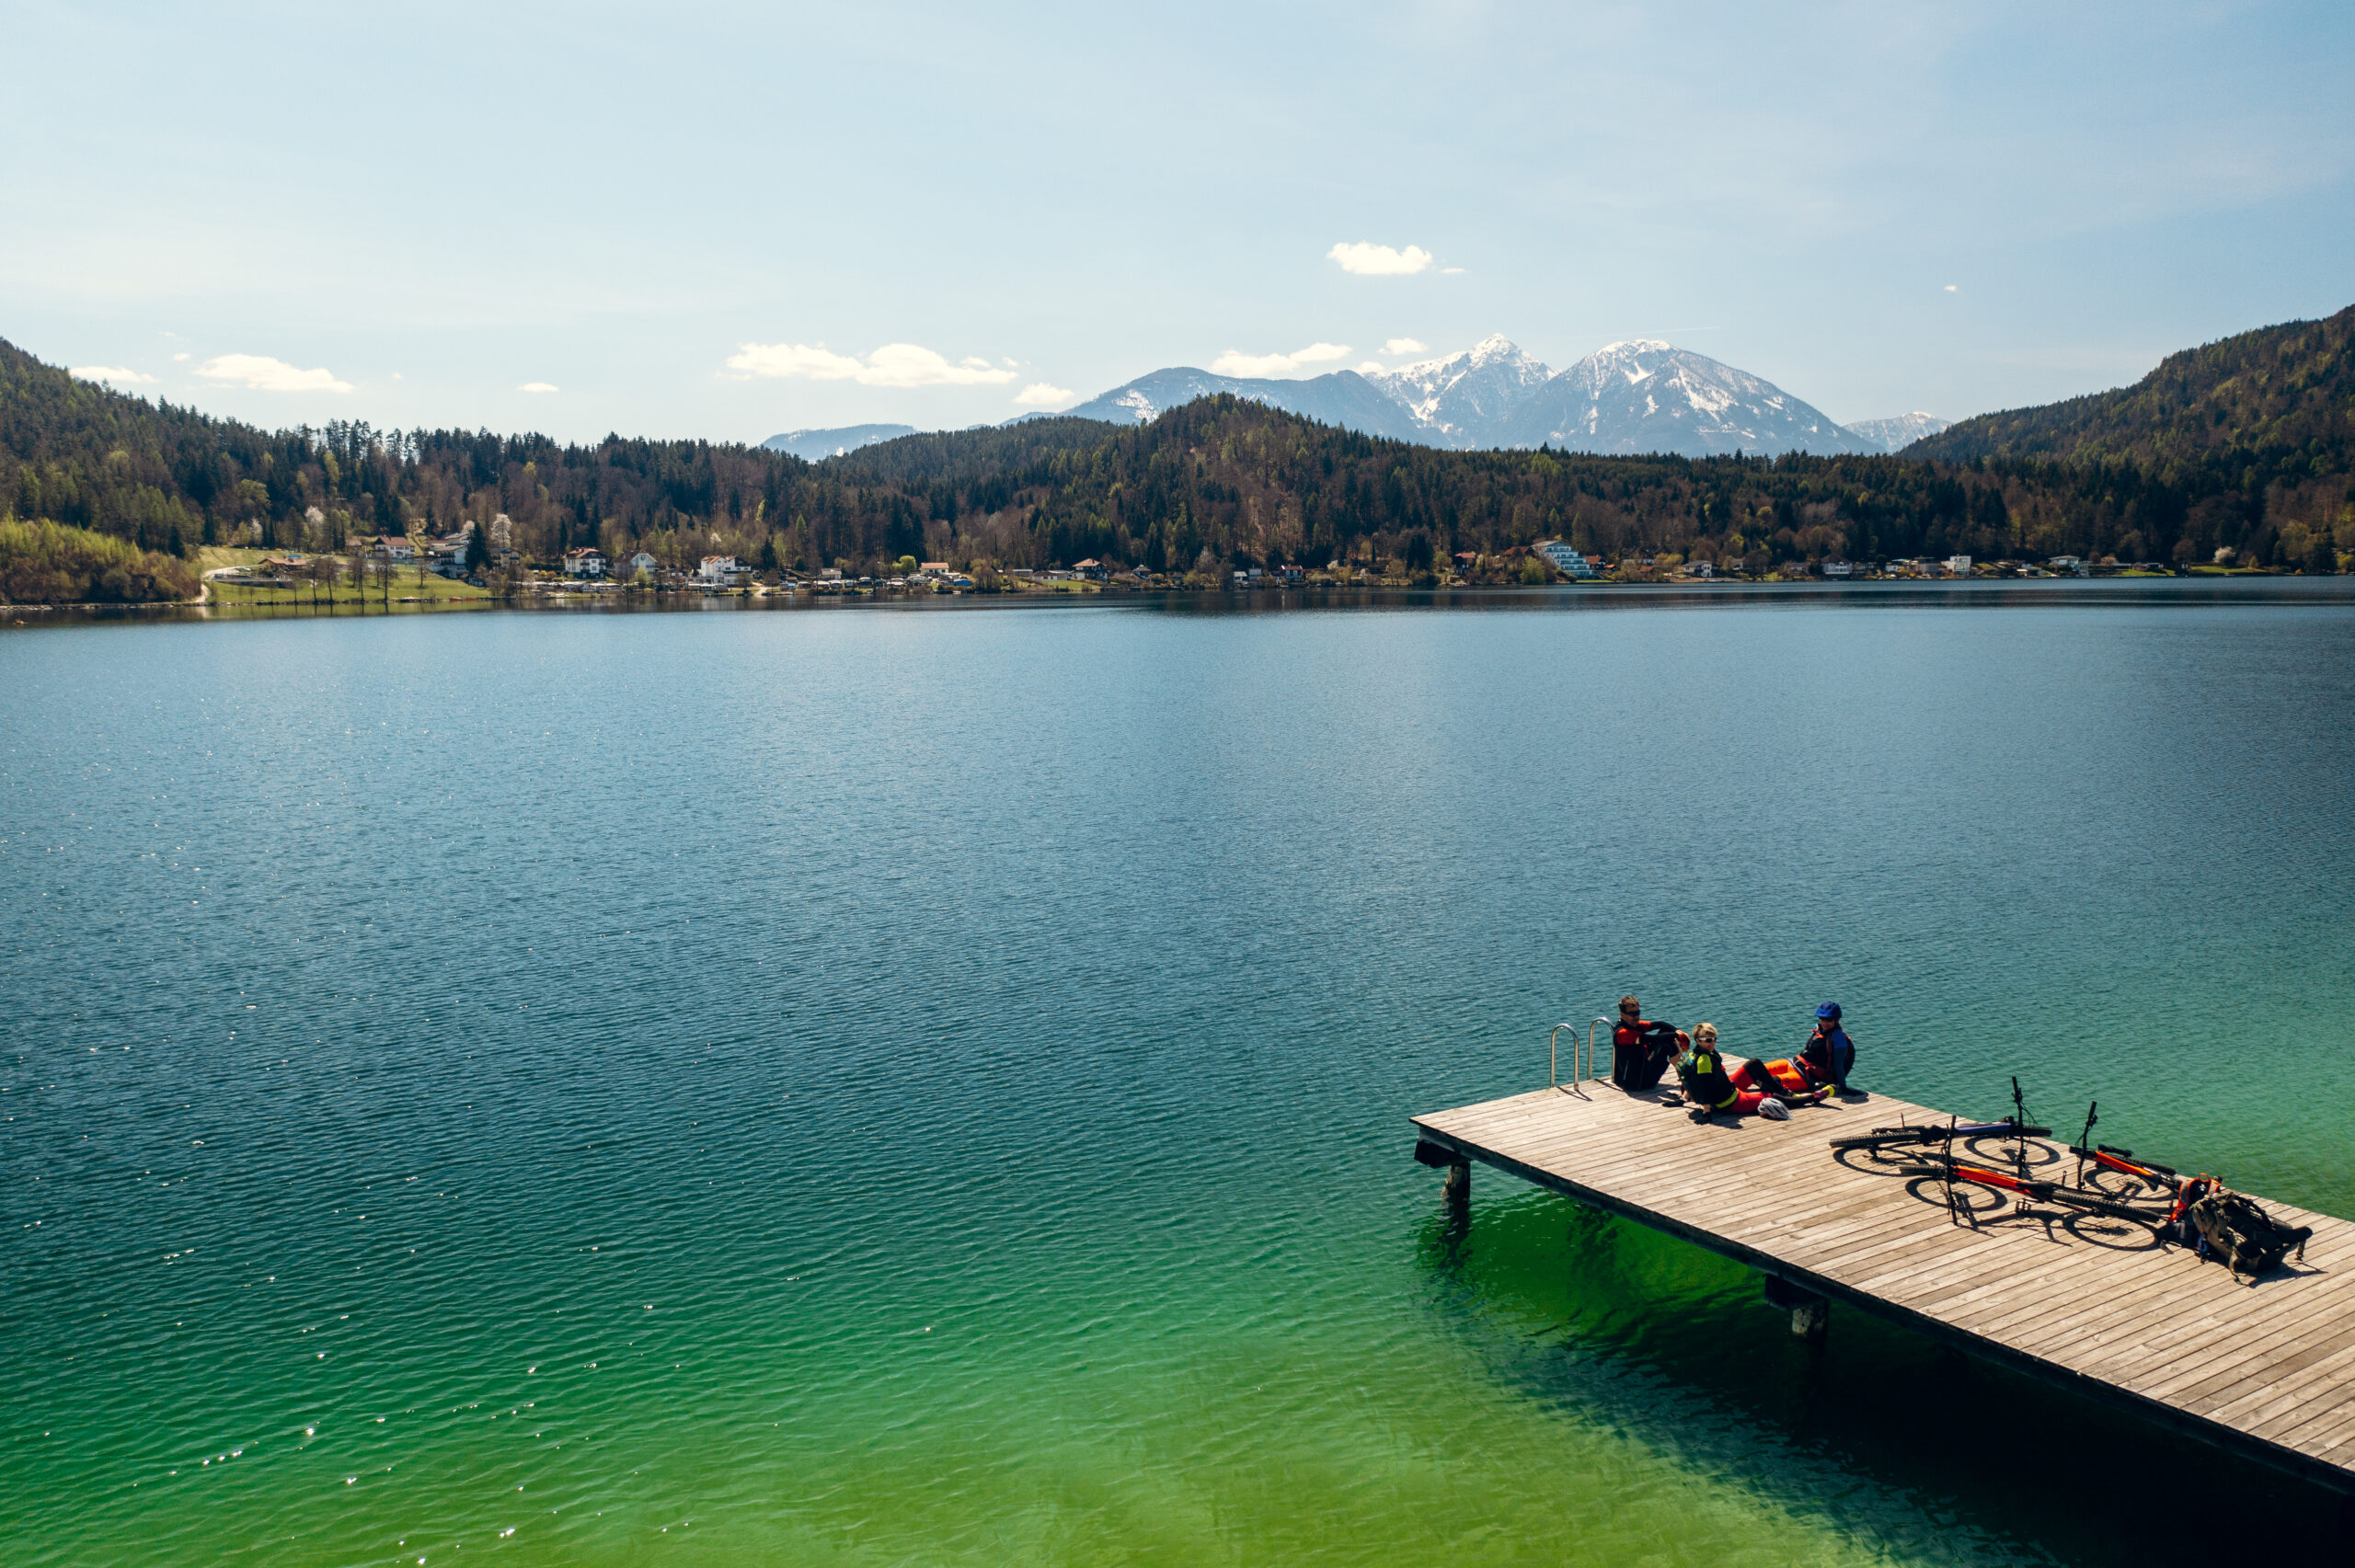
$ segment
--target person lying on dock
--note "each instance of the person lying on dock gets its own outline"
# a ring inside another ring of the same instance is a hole
[[[1844,1094],[1849,1093],[1847,1079],[1854,1067],[1855,1047],[1841,1026],[1842,1010],[1837,1002],[1827,1001],[1818,1008],[1816,1027],[1797,1059],[1810,1085],[1831,1089]]]

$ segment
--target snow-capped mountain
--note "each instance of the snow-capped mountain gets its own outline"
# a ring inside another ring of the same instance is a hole
[[[1550,379],[1518,408],[1488,444],[1522,447],[1545,445],[1604,453],[1669,452],[1697,456],[1742,452],[1764,456],[1799,450],[1821,454],[1879,452],[1886,448],[1852,434],[1812,406],[1756,376],[1657,339],[1640,339],[1609,345]]]
[[[1361,372],[1367,382],[1391,397],[1411,416],[1425,443],[1471,448],[1498,444],[1492,433],[1549,378],[1549,370],[1500,335],[1491,335],[1470,349],[1384,371]]]
[[[1852,422],[1845,428],[1853,434],[1877,444],[1879,450],[1895,452],[1918,441],[1950,429],[1951,422],[1922,412],[1914,412],[1894,417]]]
[[[1800,451],[1824,455],[1883,453],[1947,427],[1920,413],[1844,428],[1816,407],[1757,376],[1663,341],[1648,339],[1612,344],[1556,374],[1501,336],[1490,336],[1466,350],[1385,370],[1343,371],[1299,380],[1236,378],[1183,366],[1156,371],[1071,408],[1063,416],[1137,425],[1202,396],[1224,393],[1370,435],[1455,449],[1553,448],[1602,453],[1774,454]],[[907,426],[865,426],[838,430],[793,432],[764,444],[816,459],[908,432]]]
[[[1333,372],[1301,380],[1226,377],[1190,367],[1175,367],[1153,372],[1065,411],[1064,417],[1094,418],[1123,424],[1150,422],[1163,412],[1201,397],[1225,393],[1362,433],[1430,442],[1397,400],[1354,372]]]
[[[913,426],[896,424],[869,424],[834,429],[797,430],[778,434],[761,443],[764,448],[787,452],[813,463],[879,442],[917,433]]]

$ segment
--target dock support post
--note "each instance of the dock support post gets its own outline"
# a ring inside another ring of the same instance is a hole
[[[1791,1333],[1813,1345],[1821,1344],[1827,1334],[1830,1322],[1830,1302],[1825,1299],[1771,1274],[1763,1279],[1763,1294],[1770,1304],[1789,1309],[1791,1312]]]
[[[1414,1155],[1419,1163],[1445,1170],[1443,1195],[1451,1207],[1461,1207],[1468,1204],[1470,1170],[1468,1160],[1457,1151],[1425,1139],[1417,1142]]]

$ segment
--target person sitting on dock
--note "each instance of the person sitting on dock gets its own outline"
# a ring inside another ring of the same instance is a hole
[[[1729,1067],[1718,1047],[1717,1027],[1706,1022],[1694,1027],[1691,1050],[1677,1062],[1688,1100],[1694,1104],[1695,1116],[1759,1115],[1770,1120],[1786,1120],[1792,1104],[1818,1104],[1831,1093],[1829,1086],[1811,1088],[1798,1069],[1789,1060],[1763,1061],[1750,1058]]]
[[[1614,1032],[1613,1082],[1624,1090],[1643,1091],[1655,1087],[1675,1056],[1689,1043],[1682,1032],[1668,1024],[1642,1019],[1639,1000],[1631,993],[1619,1000],[1620,1020]]]
[[[1695,1120],[1717,1115],[1740,1116],[1755,1113],[1768,1098],[1763,1093],[1739,1085],[1718,1050],[1717,1025],[1705,1021],[1694,1028],[1691,1049],[1677,1061],[1685,1096],[1692,1105]]]
[[[1847,1078],[1854,1066],[1855,1047],[1841,1026],[1842,1010],[1837,1002],[1827,1001],[1818,1008],[1816,1027],[1797,1059],[1810,1083],[1845,1094],[1849,1093]]]

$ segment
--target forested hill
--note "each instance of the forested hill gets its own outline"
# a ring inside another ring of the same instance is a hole
[[[1966,420],[1905,449],[1907,456],[1949,461],[1991,457],[2042,457],[2072,462],[2127,461],[2150,469],[2179,472],[2221,461],[2237,469],[2255,462],[2265,482],[2355,471],[2355,305],[2330,317],[2265,327],[2168,356],[2154,371],[2131,387]]]
[[[908,555],[972,566],[1066,566],[1087,556],[1170,571],[1347,558],[1422,567],[1459,551],[1492,552],[1557,535],[1608,555],[1633,549],[1739,561],[1754,570],[1795,559],[2079,555],[2196,561],[2228,544],[2262,561],[2329,570],[2355,542],[2355,475],[2328,441],[2286,447],[2287,413],[2259,428],[2269,448],[2211,445],[2200,462],[2064,461],[2031,454],[1924,462],[1930,441],[1897,456],[1748,458],[1610,457],[1545,451],[1450,451],[1357,434],[1228,395],[1201,399],[1132,428],[1067,418],[885,441],[817,464],[747,445],[607,438],[591,445],[464,430],[379,430],[359,423],[271,432],[87,385],[0,343],[0,514],[75,525],[182,555],[220,542],[335,552],[357,534],[442,532],[504,515],[516,550],[541,566],[582,544],[690,567],[704,554],[732,554],[771,568],[875,567]],[[2231,406],[2280,406],[2320,429],[2307,393],[2277,389]]]

